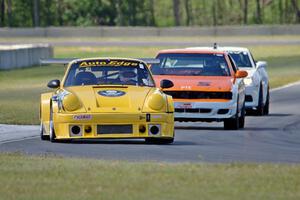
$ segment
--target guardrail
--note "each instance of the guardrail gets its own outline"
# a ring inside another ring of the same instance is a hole
[[[42,44],[36,44],[34,45],[0,45],[0,70],[6,70],[10,69],[27,67],[35,65],[39,65],[41,57],[43,59],[52,58],[53,56],[53,49],[50,45]]]
[[[150,36],[228,36],[261,35],[300,35],[300,25],[253,25],[251,26],[228,26],[206,27],[169,27],[165,28],[153,27],[109,27],[105,26],[93,27],[55,27],[33,28],[0,28],[0,37],[127,37]]]

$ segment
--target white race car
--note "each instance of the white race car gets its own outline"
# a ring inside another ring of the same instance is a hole
[[[245,103],[246,109],[248,113],[252,113],[256,115],[269,115],[269,103],[270,99],[269,90],[269,80],[268,75],[266,70],[267,62],[263,61],[255,61],[249,49],[240,47],[220,47],[214,44],[214,47],[191,47],[187,49],[217,49],[223,51],[227,51],[232,58],[235,62],[235,63],[239,68],[248,72],[248,76],[244,80],[246,87],[246,99]]]

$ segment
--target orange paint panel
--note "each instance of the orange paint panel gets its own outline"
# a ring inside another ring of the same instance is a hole
[[[165,79],[171,80],[174,84],[173,88],[165,89],[165,91],[203,91],[224,92],[229,92],[231,91],[233,78],[230,76],[221,76],[223,77],[217,76],[185,76],[163,75],[156,75],[155,77],[154,75],[155,82],[158,83],[162,80]]]

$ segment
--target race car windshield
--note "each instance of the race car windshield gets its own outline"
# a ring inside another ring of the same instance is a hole
[[[227,63],[223,54],[161,54],[156,58],[160,59],[160,63],[152,65],[151,70],[154,75],[167,75],[190,76],[229,76],[230,72]]]
[[[252,66],[252,64],[251,63],[247,52],[235,52],[231,51],[233,52],[229,52],[230,55],[234,61],[236,63],[237,67],[242,68],[251,68]]]
[[[87,66],[82,67],[79,63],[74,63],[71,67],[69,71],[66,79],[64,85],[66,87],[72,86],[89,85],[129,85],[142,86],[155,87],[154,82],[147,68],[144,64],[140,63],[135,67],[131,66],[116,65],[110,66],[97,65]]]

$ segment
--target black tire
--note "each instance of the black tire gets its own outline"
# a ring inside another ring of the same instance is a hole
[[[262,85],[260,85],[259,97],[258,102],[258,106],[257,106],[255,111],[254,109],[254,114],[258,116],[262,116],[264,115],[264,111],[263,96]]]
[[[241,112],[241,116],[239,118],[239,128],[244,128],[245,124],[245,116],[246,112],[245,109],[245,104],[244,102]]]
[[[55,131],[53,125],[53,111],[51,106],[50,110],[50,114],[49,129],[49,138],[50,142],[56,142],[56,138]]]
[[[270,99],[269,88],[268,88],[266,100],[266,102],[264,106],[264,112],[263,110],[264,115],[269,115],[269,107],[270,101],[269,103]]]
[[[238,106],[238,102],[237,105],[237,110],[235,116],[232,118],[224,119],[224,129],[227,130],[238,130],[239,128],[239,119],[240,119],[238,115],[239,110]]]
[[[174,142],[174,138],[145,138],[145,142],[148,144],[170,144]]]
[[[44,127],[42,123],[41,122],[40,129],[40,136],[41,140],[49,140],[49,136],[48,135],[44,135]]]

